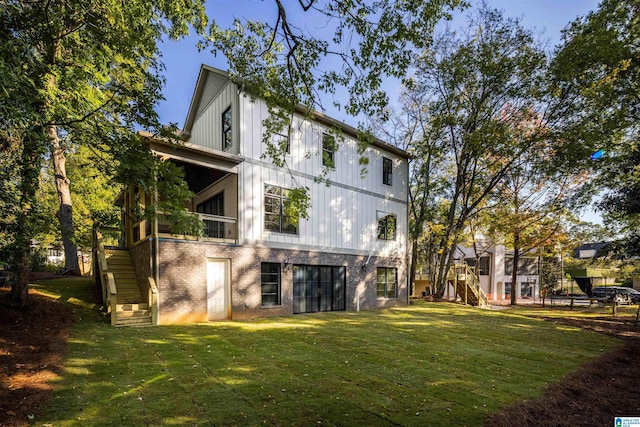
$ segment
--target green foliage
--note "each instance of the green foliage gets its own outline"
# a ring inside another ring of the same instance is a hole
[[[311,206],[308,187],[297,187],[287,191],[287,199],[285,202],[284,207],[285,215],[288,217],[292,224],[297,225],[300,218],[305,219],[309,218],[308,212]]]
[[[14,240],[15,226],[19,207],[20,189],[19,191],[20,177],[18,173],[19,169],[19,148],[17,142],[4,131],[0,131],[0,174],[3,178],[0,182],[0,249],[5,247]]]
[[[118,161],[115,166],[123,167],[123,160],[149,162],[150,153],[140,148],[140,142],[135,135],[137,128],[161,129],[153,106],[161,98],[162,70],[157,43],[164,34],[173,39],[186,35],[191,24],[201,34],[207,22],[201,0],[169,1],[134,0],[125,2],[82,0],[77,1],[33,2],[10,0],[2,3],[0,11],[0,92],[4,94],[0,103],[0,122],[12,138],[18,138],[20,197],[18,208],[16,243],[18,263],[25,266],[29,243],[35,234],[32,218],[41,163],[47,153],[56,154],[74,150],[75,145],[90,147],[97,152],[105,152]],[[19,275],[23,302],[26,297],[26,266]],[[154,177],[146,177],[146,182],[151,184]]]
[[[231,28],[222,29],[213,21],[208,37],[202,43],[202,48],[209,47],[216,53],[223,53],[229,61],[231,74],[239,78],[245,90],[263,99],[272,107],[285,107],[289,114],[299,104],[310,110],[323,105],[318,93],[335,93],[338,87],[347,87],[350,96],[345,106],[347,113],[354,115],[361,113],[373,116],[383,116],[387,98],[381,87],[382,76],[403,78],[411,62],[414,48],[422,49],[431,43],[433,27],[440,19],[448,17],[451,9],[466,4],[459,0],[448,0],[436,2],[386,0],[375,2],[361,0],[331,1],[323,5],[313,2],[299,4],[300,11],[328,24],[316,34],[290,20],[293,13],[300,12],[295,7],[275,0],[276,23],[235,20]],[[337,57],[342,68],[338,71],[326,68],[322,60],[328,57]]]
[[[628,236],[627,247],[634,254],[634,243],[637,239],[638,218],[640,214],[640,173],[638,169],[640,158],[638,144],[640,112],[640,43],[640,19],[638,13],[640,3],[636,0],[623,2],[612,0],[604,0],[596,11],[576,20],[563,33],[563,44],[559,47],[551,69],[555,80],[555,89],[561,96],[573,98],[572,114],[567,126],[568,136],[573,139],[572,148],[583,154],[583,162],[588,161],[589,155],[596,150],[604,150],[604,156],[593,163],[597,173],[594,185],[606,188],[607,192],[599,205],[611,221],[622,223],[622,232]]]

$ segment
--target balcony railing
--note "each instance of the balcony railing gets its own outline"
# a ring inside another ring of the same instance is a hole
[[[237,218],[222,216],[197,213],[197,215],[203,223],[202,235],[198,236],[194,236],[181,234],[172,233],[170,222],[162,215],[158,215],[158,233],[162,235],[181,236],[208,240],[230,242],[237,242]]]

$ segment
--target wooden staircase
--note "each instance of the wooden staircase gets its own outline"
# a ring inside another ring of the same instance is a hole
[[[480,285],[479,280],[473,269],[466,264],[454,264],[449,276],[449,282],[454,288],[457,296],[459,296],[463,303],[484,308],[488,307],[488,300]]]
[[[105,249],[105,258],[108,271],[112,273],[116,289],[116,302],[115,306],[116,316],[116,326],[144,326],[153,324],[151,312],[149,306],[142,294],[141,289],[135,275],[134,269],[129,251],[125,249],[110,249]]]

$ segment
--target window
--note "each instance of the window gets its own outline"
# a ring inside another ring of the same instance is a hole
[[[224,192],[222,192],[217,194],[203,202],[197,205],[196,212],[201,213],[212,215],[224,216]]]
[[[489,271],[490,261],[489,263],[490,258],[487,256],[483,256],[478,259],[478,263],[476,266],[476,258],[465,258],[465,262],[472,267],[476,267],[476,271],[479,276],[485,276],[489,275],[490,269]]]
[[[392,184],[392,170],[393,168],[391,159],[384,157],[383,158],[383,184],[391,186]]]
[[[291,217],[286,214],[286,206],[288,202],[288,190],[283,188],[271,185],[265,185],[264,206],[264,226],[265,230],[290,234],[297,234],[297,224],[293,222]]]
[[[233,145],[232,134],[232,111],[230,105],[222,114],[222,144],[223,150],[227,150]]]
[[[538,266],[536,258],[520,258],[518,268],[517,275],[536,275],[538,271]],[[505,274],[510,275],[512,274],[514,261],[512,257],[508,258],[505,258]]]
[[[261,263],[261,284],[262,306],[276,306],[281,304],[280,299],[281,282],[280,263]]]
[[[215,195],[209,199],[197,205],[196,212],[201,214],[223,216],[224,214],[224,191]],[[225,223],[204,217],[203,221],[205,225],[204,232],[204,237],[225,238]]]
[[[490,259],[488,256],[484,256],[479,258],[478,273],[479,275],[486,276],[490,274]]]
[[[395,240],[396,224],[396,216],[392,214],[388,214],[378,219],[378,240]],[[378,215],[380,216],[380,212]]]
[[[377,267],[377,298],[397,298],[397,268],[381,267]]]
[[[326,134],[322,134],[322,162],[323,166],[330,168],[335,169],[335,159],[334,155],[335,151],[335,140],[333,136]]]

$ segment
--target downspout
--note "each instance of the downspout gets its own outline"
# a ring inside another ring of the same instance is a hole
[[[153,228],[153,240],[152,263],[152,271],[153,277],[157,286],[159,282],[159,252],[158,229],[158,223],[157,212],[155,212],[153,220],[154,221]],[[157,192],[154,196],[154,203],[157,203]]]
[[[153,225],[152,230],[153,245],[152,246],[152,273],[156,288],[159,289],[159,251],[158,228],[158,214],[157,210],[158,200],[158,194],[157,185],[155,186],[153,199],[154,205]],[[156,315],[157,322],[159,325],[159,309],[160,308],[156,307],[157,312]],[[155,176],[155,180],[157,181],[157,176]],[[157,300],[156,303],[159,304]]]
[[[408,306],[410,303],[410,296],[411,290],[410,288],[411,284],[410,271],[406,271],[409,269],[410,256],[409,251],[409,231],[408,224],[410,212],[410,207],[408,201],[409,193],[410,189],[409,166],[409,161],[407,158],[406,166],[407,164],[406,173],[406,189],[405,198],[407,201],[406,205],[405,238],[405,250],[406,292],[406,302]]]

